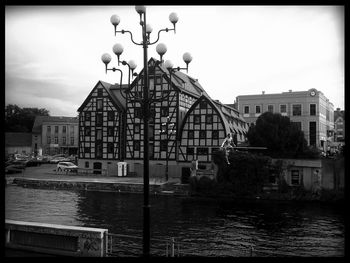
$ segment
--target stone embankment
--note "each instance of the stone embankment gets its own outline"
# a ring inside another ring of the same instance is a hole
[[[128,193],[143,193],[143,183],[117,182],[99,182],[98,180],[90,181],[79,181],[57,180],[50,179],[50,180],[39,179],[25,178],[14,178],[11,183],[18,186],[25,187],[41,189],[57,189],[74,190],[97,191],[106,191]],[[189,185],[185,184],[167,183],[163,183],[161,184],[149,184],[149,190],[150,194],[186,196],[189,194]]]

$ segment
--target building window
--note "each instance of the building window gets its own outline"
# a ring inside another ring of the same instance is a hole
[[[254,111],[258,114],[261,113],[261,107],[258,105],[256,105],[255,109],[256,107],[256,111]]]
[[[134,127],[134,133],[136,134],[140,133],[140,124],[135,124]]]
[[[89,168],[89,162],[87,160],[85,163],[85,168]]]
[[[99,97],[103,96],[103,89],[102,88],[98,88],[97,91],[97,96]]]
[[[66,133],[66,126],[63,126],[62,128],[62,132],[65,133]]]
[[[201,118],[201,116],[199,115],[194,115],[194,124],[200,124]]]
[[[101,129],[97,129],[96,132],[96,140],[102,140],[102,130]]]
[[[316,122],[310,122],[309,125],[309,141],[310,145],[316,146]]]
[[[58,133],[59,129],[59,127],[57,126],[55,126],[55,131],[53,132]]]
[[[192,131],[188,131],[188,139],[193,139],[194,137],[194,131],[190,130]]]
[[[160,111],[161,117],[165,117],[169,116],[169,111],[168,107],[161,107]]]
[[[199,138],[202,139],[206,139],[206,131],[201,130],[200,132],[199,130]]]
[[[249,106],[244,106],[244,114],[249,114]]]
[[[299,170],[291,170],[291,184],[294,185],[299,185],[300,183],[300,177]]]
[[[97,99],[97,104],[96,109],[98,110],[102,110],[103,108],[103,103],[102,99]]]
[[[287,113],[287,108],[285,104],[281,105],[280,106],[280,113]]]
[[[102,113],[98,113],[97,115],[96,113],[96,126],[102,126],[103,121],[103,117]]]
[[[96,154],[96,158],[101,158],[102,156],[102,142],[98,142],[96,143],[95,144]]]
[[[293,105],[292,110],[293,117],[294,116],[301,116],[301,104],[295,104],[297,105]]]
[[[54,138],[54,143],[57,144],[58,144],[58,137],[56,135]]]
[[[91,128],[89,127],[85,127],[85,136],[90,136],[91,132]]]
[[[197,148],[197,155],[208,155],[208,148]]]
[[[268,105],[268,112],[269,112],[273,113],[274,111],[274,106],[272,105]]]
[[[62,144],[65,145],[66,145],[66,137],[62,137]]]
[[[71,137],[70,140],[70,145],[74,145],[74,137]]]
[[[194,155],[194,148],[192,147],[188,147],[187,150],[187,154],[190,155]]]
[[[107,136],[114,136],[114,127],[108,127],[107,130]]]
[[[140,151],[140,141],[134,141],[134,151]]]
[[[162,82],[162,77],[159,75],[155,77],[155,83],[157,84],[161,84]]]
[[[50,144],[51,142],[51,137],[49,136],[47,136],[47,144]]]
[[[213,122],[213,116],[211,115],[206,115],[206,123],[208,124],[212,124]]]
[[[134,117],[137,118],[141,118],[142,114],[141,113],[141,108],[139,107],[135,108],[134,109]]]
[[[85,121],[90,121],[91,119],[91,112],[86,112],[85,115]]]
[[[216,131],[212,131],[212,139],[219,139],[219,131],[215,130]]]
[[[207,107],[207,102],[204,100],[203,99],[200,103],[200,108],[202,109],[206,109]]]
[[[310,116],[315,116],[316,114],[316,104],[310,104]]]
[[[107,147],[107,152],[109,153],[113,153],[114,151],[114,146],[113,142],[108,142]]]
[[[168,144],[167,140],[162,140],[160,143],[160,151],[167,151]]]
[[[107,117],[108,121],[114,121],[115,115],[116,114],[112,111],[110,111],[107,113]]]
[[[47,126],[47,133],[51,133],[51,126]]]
[[[86,153],[90,153],[91,152],[91,148],[89,147],[84,147],[84,152]]]

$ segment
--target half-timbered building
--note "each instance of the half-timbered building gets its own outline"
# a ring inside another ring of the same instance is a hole
[[[144,126],[143,121],[143,109],[140,101],[143,96],[143,69],[128,87],[126,85],[121,88],[117,85],[112,85],[101,81],[97,84],[79,109],[79,167],[87,169],[110,169],[111,165],[115,167],[118,161],[127,161],[129,172],[135,172],[140,177],[143,173],[143,159],[144,147],[149,147],[150,173],[151,178],[156,173],[164,173],[166,161],[169,166],[169,177],[180,177],[182,166],[190,166],[192,159],[210,163],[213,149],[219,148],[227,133],[242,134],[237,139],[243,142],[246,129],[244,120],[235,109],[211,99],[197,80],[177,70],[171,73],[158,60],[151,58],[148,63],[149,85],[149,92],[151,100],[149,124],[149,145],[143,145]]]
[[[149,88],[151,101],[149,125],[149,152],[150,166],[155,165],[163,164],[167,158],[169,162],[169,166],[176,166],[178,153],[178,142],[177,138],[180,126],[187,112],[192,105],[205,91],[196,80],[181,72],[176,71],[171,74],[166,68],[155,59],[151,58],[149,62],[149,67],[148,71],[149,77]],[[142,169],[143,151],[144,147],[143,142],[143,121],[141,104],[138,99],[143,97],[143,71],[141,71],[138,77],[134,80],[126,94],[127,94],[126,109],[126,156],[131,170],[135,170],[138,174],[142,173]],[[170,174],[177,172],[172,169],[169,169]]]
[[[103,81],[99,81],[95,86],[78,110],[79,114],[79,152],[78,156],[79,160],[78,165],[80,169],[94,170],[95,173],[100,173],[107,170],[115,169],[117,162],[124,159],[124,129],[125,101],[119,92],[123,92],[118,85],[112,85]]]
[[[243,142],[246,131],[247,133],[246,125],[242,117],[240,117],[238,111],[217,101],[213,101],[206,95],[202,95],[192,106],[187,113],[180,130],[179,143],[180,141],[178,160],[180,162],[189,162],[195,160],[206,163],[211,162],[211,156],[214,151],[219,149],[223,141],[228,133],[232,133],[237,142]],[[241,134],[244,136],[235,136]]]

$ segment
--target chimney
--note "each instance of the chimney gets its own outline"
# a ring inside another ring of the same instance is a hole
[[[292,91],[293,90],[289,90],[290,94]]]
[[[265,93],[265,91],[262,91],[263,96]]]

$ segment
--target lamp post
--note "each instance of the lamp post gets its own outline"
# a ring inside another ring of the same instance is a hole
[[[151,100],[149,97],[149,87],[148,64],[148,46],[156,43],[159,41],[160,33],[166,31],[164,32],[172,31],[176,32],[175,26],[178,20],[178,17],[176,13],[172,13],[169,15],[169,19],[173,26],[172,30],[167,28],[159,30],[157,40],[153,42],[150,41],[150,35],[153,30],[151,26],[146,23],[146,8],[143,6],[136,6],[135,9],[139,15],[140,19],[140,24],[142,28],[142,42],[140,43],[135,42],[131,31],[125,30],[118,31],[117,28],[120,22],[120,16],[114,15],[109,19],[114,27],[115,35],[118,33],[124,34],[126,33],[130,34],[131,40],[135,45],[139,45],[143,47],[143,58],[144,66],[143,81],[144,85],[143,94],[143,98],[134,96],[134,99],[138,100],[143,107],[144,136],[143,140],[144,144],[144,156],[143,160],[144,166],[143,172],[144,172],[143,180],[144,188],[143,221],[143,255],[148,258],[150,254],[150,217],[149,194],[149,147],[148,149],[149,141],[149,117]],[[118,66],[120,54],[124,51],[121,45],[116,45],[113,47],[113,51],[118,57]],[[112,60],[108,54],[105,54],[101,57],[106,66],[106,74],[107,72],[107,64]],[[121,79],[120,86],[122,82],[122,71],[114,68],[110,70],[121,72]],[[122,63],[123,65],[127,64],[131,70],[130,63]],[[159,101],[159,99],[153,99],[153,101]],[[130,78],[130,69],[129,71],[129,80]],[[160,49],[161,52],[165,50]]]

